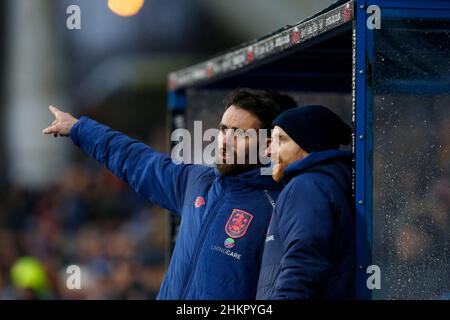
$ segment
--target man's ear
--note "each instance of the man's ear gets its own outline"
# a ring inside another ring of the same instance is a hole
[[[266,145],[266,147],[264,151],[264,155],[267,157],[271,157],[271,149],[270,147],[272,142],[272,138],[270,137],[268,137],[266,141],[265,147]]]

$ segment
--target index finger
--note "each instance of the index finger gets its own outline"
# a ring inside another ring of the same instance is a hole
[[[59,112],[62,112],[57,108],[55,107],[50,105],[49,108],[50,112],[52,112],[55,117],[56,117]]]

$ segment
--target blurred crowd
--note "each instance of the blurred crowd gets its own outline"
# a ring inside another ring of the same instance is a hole
[[[155,298],[165,271],[165,245],[167,213],[158,207],[152,205],[139,196],[105,169],[87,159],[84,163],[71,165],[60,174],[61,179],[41,192],[12,187],[0,192],[0,299],[150,299]],[[67,286],[67,280],[70,275],[67,271],[69,265],[79,266],[81,271],[81,288],[70,290]]]

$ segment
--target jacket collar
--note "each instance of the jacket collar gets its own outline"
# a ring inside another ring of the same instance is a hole
[[[334,150],[326,150],[328,151],[317,152],[313,152],[303,159],[295,161],[288,165],[285,171],[283,181],[286,185],[291,179],[300,174],[311,170],[317,166],[339,161],[350,162],[353,156],[350,151]]]
[[[283,188],[281,184],[277,183],[272,179],[271,175],[261,175],[261,168],[253,169],[235,176],[227,176],[223,175],[215,168],[214,172],[217,178],[223,179],[224,182],[228,184],[235,184],[242,185],[242,184],[258,189],[268,189],[270,190],[279,189]]]

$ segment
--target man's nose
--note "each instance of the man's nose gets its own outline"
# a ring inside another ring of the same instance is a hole
[[[223,143],[223,147],[225,148],[228,144],[231,148],[233,145],[234,139],[233,130],[229,129],[227,129],[224,136]]]

